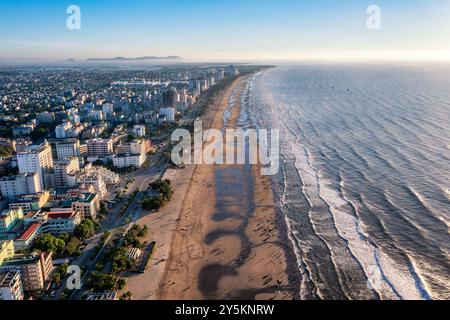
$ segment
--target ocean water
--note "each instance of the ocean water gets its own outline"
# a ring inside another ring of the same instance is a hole
[[[251,122],[256,127],[280,129],[281,163],[279,174],[274,178],[274,188],[280,200],[280,207],[286,218],[302,278],[298,285],[303,299],[450,299],[450,66],[373,66],[313,66],[304,66],[282,66],[263,71],[249,80],[241,101],[243,108],[239,124],[246,126]]]

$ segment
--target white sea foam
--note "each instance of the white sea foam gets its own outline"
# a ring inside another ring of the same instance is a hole
[[[318,204],[321,198],[327,203],[335,221],[335,226],[339,233],[339,235],[347,241],[349,248],[364,270],[366,274],[370,286],[380,294],[383,298],[393,299],[399,296],[403,299],[422,299],[423,297],[417,284],[417,280],[408,268],[400,265],[394,261],[370,242],[361,229],[358,219],[353,215],[345,211],[343,207],[349,204],[348,200],[341,196],[334,188],[331,182],[321,177],[317,170],[311,165],[311,160],[306,149],[297,143],[292,144],[293,153],[296,159],[296,166],[309,195],[310,202]]]

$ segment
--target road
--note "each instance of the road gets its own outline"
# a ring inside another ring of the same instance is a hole
[[[152,165],[133,173],[122,176],[120,180],[124,181],[134,178],[134,181],[128,184],[128,189],[125,195],[131,197],[136,190],[137,192],[124,214],[120,216],[121,209],[127,201],[126,197],[111,209],[105,219],[101,223],[100,231],[94,236],[86,241],[87,243],[80,256],[70,264],[74,265],[83,266],[85,269],[82,276],[82,283],[84,283],[90,274],[95,268],[96,264],[100,261],[108,244],[112,242],[119,233],[125,234],[142,215],[142,210],[139,203],[143,198],[147,189],[149,184],[162,177],[167,166]],[[91,258],[105,231],[109,231],[110,235],[106,240],[96,255],[94,259]],[[61,286],[57,289],[54,299],[59,299],[64,291],[65,287],[66,279],[64,279]],[[79,299],[83,291],[81,290],[73,290],[69,297],[71,299]],[[150,163],[159,163],[162,155],[156,154],[150,158]],[[116,190],[122,188],[119,185]]]

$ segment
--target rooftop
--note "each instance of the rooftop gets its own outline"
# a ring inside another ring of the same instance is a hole
[[[37,232],[37,231],[41,226],[42,224],[39,222],[34,222],[30,224],[29,224],[16,240],[21,241],[25,241],[29,240],[30,237]]]
[[[13,266],[19,266],[34,263],[39,260],[39,255],[35,254],[25,254],[21,255],[16,255],[9,259],[6,259],[2,265],[2,267]]]
[[[15,277],[17,277],[17,276],[19,272],[17,271],[10,271],[6,273],[0,273],[0,287],[10,287],[12,284]]]
[[[50,220],[69,219],[74,217],[77,213],[77,211],[50,211],[52,212],[48,212],[48,219]]]

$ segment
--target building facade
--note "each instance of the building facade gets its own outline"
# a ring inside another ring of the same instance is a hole
[[[75,139],[73,141],[69,141],[61,143],[56,143],[56,147],[57,157],[58,159],[62,159],[76,157],[80,157],[81,155],[80,148],[80,144],[79,140]]]
[[[53,270],[52,253],[33,254],[15,255],[9,259],[5,260],[3,264],[0,267],[0,272],[18,271],[20,273],[23,287],[23,290],[31,292],[42,290],[45,288],[48,283],[51,274]]]
[[[113,141],[110,139],[93,139],[88,141],[87,142],[88,156],[91,157],[104,157],[109,155],[113,153]]]
[[[24,298],[23,290],[20,272],[16,270],[12,270],[4,273],[0,273],[0,300],[23,300]]]
[[[35,172],[36,173],[28,173],[20,174],[14,177],[9,178],[5,178],[0,181],[0,187],[1,195],[9,200],[14,200],[16,197],[21,195],[37,193],[42,191],[41,186],[39,173]]]
[[[74,175],[80,171],[79,160],[76,156],[71,158],[67,158],[56,161],[54,166],[55,182],[57,188],[71,187],[75,185],[75,179]]]
[[[20,173],[38,173],[40,176],[41,185],[41,189],[49,189],[53,187],[51,177],[53,177],[53,163],[51,147],[46,141],[45,143],[39,146],[18,154],[17,157],[18,165]]]
[[[86,193],[79,196],[80,197],[74,200],[71,205],[74,211],[79,211],[83,218],[84,219],[89,219],[96,220],[97,213],[100,208],[100,204],[98,194]]]
[[[113,161],[113,165],[118,168],[126,168],[132,166],[136,168],[140,168],[145,163],[146,159],[146,155],[144,154],[127,154],[123,155],[118,155],[114,156]]]

